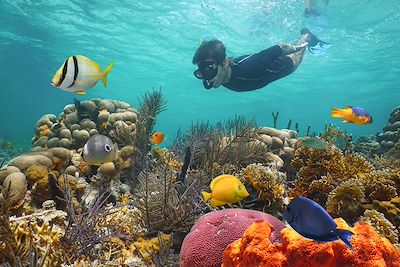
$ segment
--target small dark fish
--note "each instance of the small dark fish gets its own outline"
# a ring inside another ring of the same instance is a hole
[[[331,242],[340,239],[352,250],[354,250],[350,243],[350,239],[353,234],[355,234],[350,231],[342,229],[337,229],[337,225],[331,216],[317,203],[310,199],[303,197],[299,197],[292,200],[289,204],[283,216],[293,229],[301,235],[319,242]]]
[[[313,148],[326,150],[328,146],[327,147],[327,143],[322,139],[317,137],[306,137],[301,139],[300,138],[300,142],[304,147]]]

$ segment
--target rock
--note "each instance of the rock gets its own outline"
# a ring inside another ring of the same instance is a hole
[[[104,99],[100,101],[98,105],[99,110],[101,110],[108,109],[106,110],[110,113],[113,113],[115,111],[115,107],[113,103],[109,100]]]
[[[284,147],[283,150],[285,154],[286,155],[290,158],[293,158],[295,153],[295,150],[293,148],[289,147]]]
[[[99,124],[101,124],[108,121],[108,120],[110,116],[110,112],[106,111],[107,112],[103,112],[99,113],[98,117],[97,117],[98,119],[97,120]]]
[[[66,168],[65,173],[67,173],[67,174],[75,176],[75,174],[77,171],[76,167],[71,165]]]
[[[280,138],[273,136],[272,138],[272,142],[271,149],[275,150],[273,149],[283,148],[284,144],[282,140]]]
[[[76,108],[74,104],[69,104],[65,106],[64,109],[64,114],[66,114],[66,115],[76,111]]]
[[[66,138],[62,138],[59,142],[59,146],[62,147],[67,148],[71,148],[72,143],[70,139]]]
[[[196,266],[221,267],[222,258],[225,247],[242,236],[246,229],[255,221],[266,221],[274,226],[270,239],[273,243],[280,240],[279,231],[285,227],[285,224],[273,216],[259,211],[240,209],[227,209],[223,210],[210,212],[200,217],[189,233],[183,241],[180,253],[180,267],[192,267]]]
[[[75,140],[78,147],[83,147],[83,146],[90,137],[90,135],[88,131],[84,130],[75,130],[77,131],[73,131],[72,135]]]
[[[8,165],[10,166],[14,166],[20,169],[22,171],[21,172],[25,173],[28,168],[33,165],[41,165],[49,169],[53,166],[53,162],[47,157],[42,155],[32,154],[23,154],[11,160]]]
[[[52,137],[54,138],[49,139],[47,143],[47,147],[50,148],[51,148],[59,146],[59,142],[60,142],[59,138],[56,137]]]
[[[55,158],[56,157],[62,161],[62,162],[67,163],[71,160],[72,154],[70,150],[66,148],[62,147],[58,147],[54,148],[50,148],[49,150],[52,154]]]
[[[283,168],[284,162],[279,156],[274,154],[270,152],[268,152],[266,156],[266,158],[270,161],[272,165],[277,167],[278,171],[282,166]]]
[[[267,147],[270,147],[272,144],[272,137],[268,135],[264,134],[260,134],[258,137],[258,140],[262,141],[266,146],[267,144]]]
[[[130,145],[126,146],[124,146],[119,152],[119,156],[124,160],[126,160],[132,156],[134,152],[134,147]]]
[[[88,113],[91,115],[97,114],[98,113],[98,109],[97,106],[94,101],[90,100],[85,100],[87,101],[81,101],[80,104],[83,109]]]
[[[49,138],[46,136],[42,136],[38,138],[39,139],[35,141],[32,145],[34,147],[38,146],[43,147],[45,147],[47,144]]]
[[[279,130],[274,128],[268,127],[262,127],[259,132],[259,133],[268,135],[272,137],[277,137],[281,139],[282,140],[286,139],[290,137],[288,132],[282,131],[284,130]]]
[[[37,121],[36,126],[37,127],[39,127],[43,125],[47,125],[50,128],[57,120],[56,115],[52,114],[45,114]]]
[[[0,170],[0,184],[3,184],[4,180],[9,174],[17,172],[20,172],[20,169],[14,166],[9,166],[5,167],[1,169]]]
[[[29,185],[31,186],[40,180],[48,177],[48,170],[45,166],[39,165],[32,165],[27,169],[26,174],[26,178]]]
[[[64,120],[64,123],[68,129],[69,128],[74,124],[78,124],[79,123],[79,119],[78,114],[77,112],[73,112],[68,114],[67,114]]]
[[[89,135],[92,136],[100,133],[96,130],[98,129],[92,129],[89,131]]]
[[[71,127],[69,127],[71,133],[75,131],[76,130],[81,130],[81,126],[78,124],[75,124],[71,125]]]
[[[60,138],[66,138],[70,140],[72,139],[72,137],[71,130],[66,128],[64,130],[63,128],[60,132]],[[72,129],[74,125],[75,125],[79,126],[76,124],[72,125],[71,127]]]
[[[9,184],[10,186],[10,197],[11,209],[17,209],[21,207],[23,205],[27,188],[27,181],[25,175],[21,172],[15,172],[10,174],[5,178],[3,183],[3,187],[8,187]]]
[[[81,128],[89,132],[92,129],[96,129],[96,123],[88,119],[83,119],[80,123]]]
[[[112,178],[116,173],[116,171],[115,166],[113,162],[107,162],[103,164],[98,168],[98,173],[104,177],[108,177]]]

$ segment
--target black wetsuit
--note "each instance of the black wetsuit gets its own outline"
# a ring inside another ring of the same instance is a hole
[[[230,81],[222,85],[231,90],[240,92],[243,91],[249,91],[259,89],[276,80],[286,76],[293,72],[293,62],[291,58],[287,56],[282,56],[282,50],[280,46],[276,45],[255,54],[243,56],[233,59],[234,63],[231,67],[232,71]]]

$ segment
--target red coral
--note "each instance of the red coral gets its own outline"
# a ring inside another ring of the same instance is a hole
[[[275,230],[269,236],[271,242],[280,241],[279,231],[285,227],[284,223],[273,216],[259,211],[240,209],[226,209],[224,210],[211,212],[204,215],[200,218],[192,228],[190,233],[186,236],[183,242],[180,254],[180,267],[212,267],[216,266],[220,267],[224,249],[229,244],[242,236],[248,226],[257,221],[266,221],[272,225]]]
[[[361,267],[391,267],[400,266],[400,250],[393,245],[386,239],[380,237],[370,225],[362,223],[357,223],[354,228],[350,228],[342,219],[336,219],[339,228],[351,230],[356,234],[351,237],[351,243],[355,251],[349,250],[343,242],[339,241],[324,243],[319,243],[304,238],[298,234],[291,228],[285,228],[280,232],[284,242],[272,244],[269,239],[271,231],[271,225],[265,222],[257,222],[253,224],[247,229],[242,238],[234,242],[227,247],[224,253],[222,267],[289,267],[340,267],[344,266]]]

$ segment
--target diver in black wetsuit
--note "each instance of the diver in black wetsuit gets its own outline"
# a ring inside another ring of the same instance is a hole
[[[241,92],[255,90],[261,88],[274,81],[284,77],[295,71],[302,60],[306,47],[313,53],[318,53],[330,47],[330,44],[320,40],[307,29],[303,29],[301,38],[293,45],[285,43],[274,46],[254,54],[241,56],[237,58],[227,58],[225,48],[222,42],[216,39],[208,41],[204,41],[196,51],[192,63],[198,65],[198,69],[193,73],[197,78],[203,80],[203,84],[206,89],[216,88],[222,85],[231,90]]]

